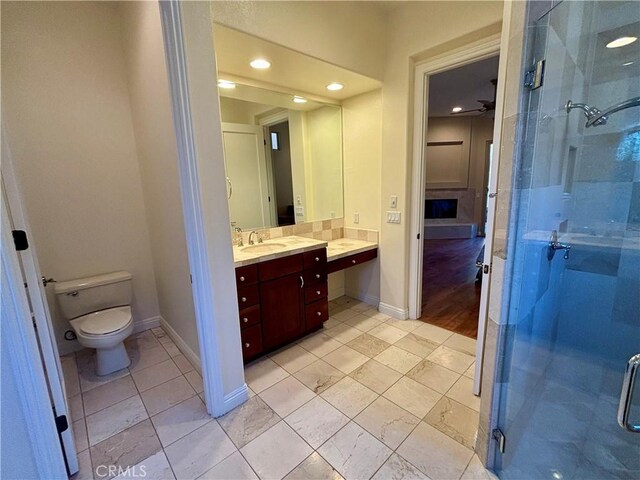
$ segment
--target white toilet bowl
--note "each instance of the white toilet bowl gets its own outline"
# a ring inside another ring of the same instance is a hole
[[[95,312],[81,316],[70,321],[79,342],[84,347],[96,349],[96,373],[100,376],[107,375],[121,369],[128,367],[131,363],[123,342],[133,331],[134,325],[130,306],[120,306]]]

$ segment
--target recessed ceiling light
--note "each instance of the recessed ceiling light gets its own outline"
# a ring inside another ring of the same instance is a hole
[[[306,99],[303,97],[298,96],[294,96],[293,98],[293,102],[302,104],[303,103],[307,103],[307,99]]]
[[[250,66],[255,69],[268,69],[271,65],[271,64],[268,60],[260,58],[257,58],[250,62]]]
[[[637,37],[628,36],[624,36],[619,38],[618,38],[610,42],[605,46],[608,48],[617,48],[625,46],[630,44],[636,41]]]
[[[623,66],[628,66],[634,64],[634,62],[632,61],[628,61],[630,62],[623,63]]]
[[[219,80],[218,81],[218,86],[219,88],[228,89],[232,89],[236,88],[236,84],[234,82],[226,80],[221,79]]]
[[[454,107],[453,109],[452,107],[452,112],[455,113],[457,113],[462,111],[462,107]]]
[[[336,82],[333,82],[326,86],[326,87],[328,90],[335,91],[343,89],[344,85]]]

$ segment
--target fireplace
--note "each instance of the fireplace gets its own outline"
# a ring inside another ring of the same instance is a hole
[[[425,199],[425,219],[453,219],[457,218],[458,199]]]

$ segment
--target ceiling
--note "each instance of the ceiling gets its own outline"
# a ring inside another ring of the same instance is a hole
[[[458,106],[463,108],[463,110],[480,108],[481,104],[476,100],[481,99],[490,101],[494,99],[494,87],[490,80],[497,78],[498,74],[498,56],[476,62],[454,69],[431,76],[429,80],[429,117],[436,117],[450,116],[452,108]],[[475,112],[461,115],[478,115],[480,112]]]
[[[224,78],[224,74],[253,80],[268,85],[284,87],[289,93],[301,95],[309,94],[326,99],[341,100],[382,87],[380,82],[318,59],[230,28],[214,23],[214,35],[217,65],[220,78]],[[250,67],[249,62],[256,58],[265,58],[271,62],[271,68],[264,70],[257,70]],[[342,90],[333,92],[326,89],[326,85],[336,81],[345,85]]]

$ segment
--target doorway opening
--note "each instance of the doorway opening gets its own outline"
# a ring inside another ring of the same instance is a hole
[[[424,233],[421,300],[422,312],[419,318],[426,322],[473,339],[477,337],[481,291],[483,250],[487,231],[487,208],[491,147],[493,138],[496,89],[499,57],[494,56],[429,76],[428,116],[426,132],[424,199]]]
[[[271,206],[276,209],[277,226],[295,225],[295,220],[293,184],[290,143],[289,124],[289,120],[266,127],[268,131],[268,157],[270,157],[272,184],[272,197]]]

